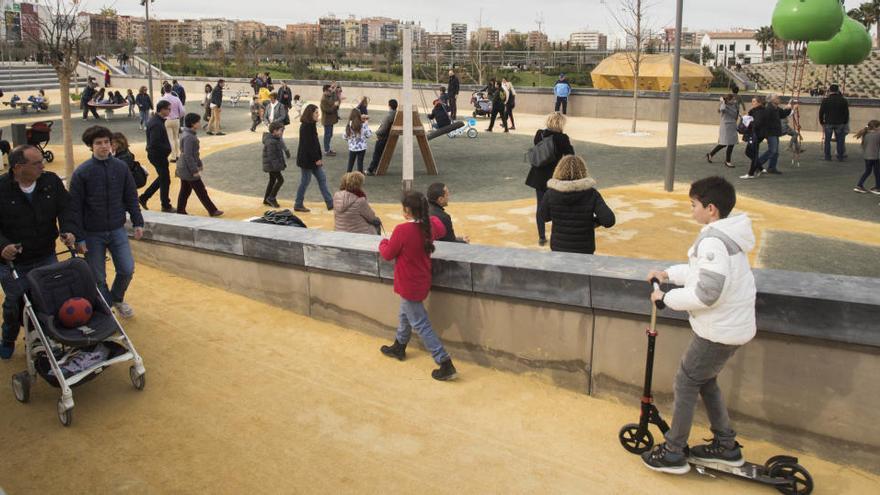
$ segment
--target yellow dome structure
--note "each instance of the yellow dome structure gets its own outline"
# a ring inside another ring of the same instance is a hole
[[[601,62],[591,73],[593,86],[598,89],[610,89],[633,90],[633,78],[630,60],[626,53],[620,52],[612,55]],[[643,54],[641,59],[639,83],[639,89],[644,90],[667,91],[671,88],[673,68],[673,54]],[[708,68],[682,58],[680,68],[681,92],[707,92],[713,76]]]

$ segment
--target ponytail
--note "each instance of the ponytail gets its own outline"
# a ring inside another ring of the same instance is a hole
[[[868,122],[867,126],[861,129],[855,134],[855,138],[860,140],[864,137],[867,132],[880,128],[880,121],[876,120],[872,120]]]
[[[423,238],[424,247],[425,253],[429,256],[434,252],[435,248],[433,241],[432,228],[429,213],[429,207],[427,198],[420,192],[414,191],[406,194],[402,200],[402,204],[410,213],[413,218],[418,221]]]

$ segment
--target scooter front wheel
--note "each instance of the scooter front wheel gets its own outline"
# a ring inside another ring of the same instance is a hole
[[[654,444],[654,440],[650,431],[646,428],[640,432],[640,426],[636,423],[630,423],[622,427],[619,432],[619,439],[624,449],[633,454],[641,454],[650,450]]]
[[[772,464],[769,473],[769,477],[785,479],[791,483],[787,486],[777,486],[777,490],[782,493],[788,495],[808,495],[812,492],[814,484],[811,476],[807,470],[798,463],[781,461]]]

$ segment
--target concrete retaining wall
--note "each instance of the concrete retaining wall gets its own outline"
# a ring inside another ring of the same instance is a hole
[[[632,117],[632,93],[625,91],[610,91],[590,89],[575,89],[569,102],[567,114],[575,116],[605,118],[628,119]],[[680,110],[680,122],[687,123],[717,125],[719,121],[718,110],[718,99],[721,95],[697,93],[682,94]],[[347,103],[353,107],[362,96],[369,96],[374,108],[384,109],[387,101],[392,98],[401,99],[401,85],[388,83],[342,82]],[[549,113],[553,109],[555,100],[551,88],[517,87],[517,112],[536,114]],[[668,93],[662,92],[642,91],[640,95],[639,112],[640,119],[651,121],[668,121]],[[880,119],[880,100],[850,99],[852,129],[857,129],[873,119]],[[818,117],[819,98],[801,97],[801,122],[803,129],[811,131],[819,130]],[[184,86],[189,101],[195,103],[201,101],[206,82],[214,86],[217,78],[194,78],[182,77],[177,80]],[[314,103],[320,101],[322,81],[287,81],[294,92],[300,94],[306,101]],[[463,86],[458,99],[459,116],[470,115],[470,95],[478,86]],[[250,80],[227,78],[225,83],[229,91],[244,90],[249,98],[253,93],[248,84]],[[114,76],[114,86],[136,88],[147,84],[145,79]],[[435,98],[433,89],[438,85],[422,85],[422,93],[428,104]],[[160,80],[154,80],[154,90],[159,91]],[[416,105],[422,105],[416,92]]]
[[[440,243],[434,256],[434,288],[427,302],[433,323],[454,357],[501,369],[542,375],[559,385],[593,395],[618,397],[633,404],[633,416],[620,422],[635,420],[644,370],[646,316],[650,310],[644,273],[664,264],[652,261]],[[758,270],[758,337],[738,352],[719,378],[739,431],[876,470],[880,464],[880,430],[875,423],[880,404],[875,377],[880,376],[880,333],[876,322],[880,311],[880,279]],[[377,255],[378,237],[146,212],[145,241],[133,243],[138,261],[310,316],[392,339],[399,300],[391,290],[392,266]],[[654,384],[659,404],[669,414],[672,378],[691,335],[683,314],[665,310],[660,321]]]

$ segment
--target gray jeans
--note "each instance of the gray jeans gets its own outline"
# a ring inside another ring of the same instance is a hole
[[[723,446],[730,448],[734,445],[736,433],[731,427],[728,413],[720,389],[717,384],[717,376],[731,356],[735,353],[739,346],[727,345],[713,342],[694,335],[683,357],[674,381],[674,408],[671,428],[665,435],[668,450],[675,453],[682,452],[687,445],[698,394],[702,397],[713,433]]]

